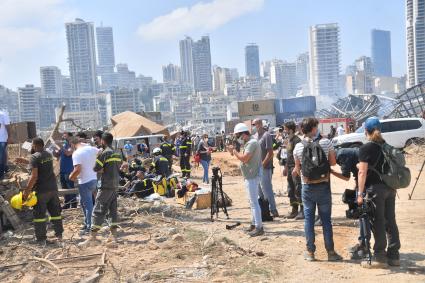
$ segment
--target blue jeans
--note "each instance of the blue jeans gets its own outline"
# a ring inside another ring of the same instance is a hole
[[[315,242],[315,234],[314,230],[316,205],[318,207],[318,211],[322,224],[325,247],[327,251],[334,251],[333,232],[331,220],[332,204],[330,185],[328,182],[316,184],[302,184],[302,200],[304,207],[305,220],[304,225],[307,250],[314,253],[316,249]]]
[[[251,222],[253,226],[254,224],[256,228],[259,229],[263,227],[262,223],[261,210],[258,199],[259,195],[259,186],[260,178],[258,175],[258,177],[251,179],[245,179],[245,187],[248,195],[251,211],[252,217]]]
[[[268,200],[269,204],[270,211],[273,212],[277,211],[275,199],[273,190],[272,181],[272,169],[268,169],[262,168],[261,173],[260,186],[261,190],[259,192],[260,196],[264,199]]]
[[[209,165],[210,161],[204,160],[201,159],[200,162],[202,166],[204,171],[203,178],[203,182],[205,183],[209,183],[209,175],[208,177]]]
[[[79,185],[80,202],[84,215],[84,222],[86,230],[91,229],[92,222],[91,221],[93,209],[93,193],[96,189],[97,184],[97,180],[96,179],[83,184]]]
[[[60,173],[60,180],[62,189],[73,189],[74,187],[74,182],[69,179],[69,177],[70,173]],[[77,206],[77,202],[76,195],[74,194],[70,195],[65,195],[64,197],[65,203],[63,207],[64,209],[71,208],[76,208]]]
[[[0,142],[0,180],[4,178],[4,174],[6,169],[6,149],[7,143],[5,142]]]

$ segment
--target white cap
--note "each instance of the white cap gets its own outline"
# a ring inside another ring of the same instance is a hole
[[[153,151],[154,154],[160,153],[163,151],[159,148],[155,148]]]
[[[235,126],[234,130],[234,134],[245,132],[249,132],[249,130],[247,126],[245,126],[247,125],[243,123],[239,123]]]

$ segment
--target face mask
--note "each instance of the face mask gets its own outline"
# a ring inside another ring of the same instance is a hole
[[[239,137],[238,140],[238,142],[240,145],[244,145],[245,141],[241,138],[243,137]]]

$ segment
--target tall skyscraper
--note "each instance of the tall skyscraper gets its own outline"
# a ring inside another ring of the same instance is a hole
[[[193,41],[190,37],[186,37],[184,40],[180,40],[179,44],[180,48],[181,73],[182,78],[182,82],[188,84],[193,85],[193,70],[192,49]]]
[[[181,70],[179,66],[173,64],[169,64],[165,66],[162,66],[163,76],[163,81],[164,83],[169,82],[181,83]]]
[[[310,53],[306,52],[299,55],[298,56],[296,62],[296,77],[297,87],[299,87],[303,85],[308,84],[309,78],[309,54]]]
[[[406,15],[407,55],[408,71],[407,69],[408,79],[408,86],[411,87],[424,81],[425,81],[425,0],[406,0]]]
[[[101,26],[96,28],[96,35],[98,67],[97,69],[98,73],[97,73],[101,78],[101,83],[102,87],[106,88],[110,87],[114,85],[114,72],[115,62],[114,47],[113,32],[112,27],[105,27]]]
[[[212,91],[212,73],[211,62],[210,41],[208,36],[202,36],[200,40],[193,42],[192,49],[193,73],[193,83],[195,91]]]
[[[260,71],[259,50],[259,46],[254,43],[249,43],[245,48],[245,62],[246,76],[251,77],[260,77]]]
[[[381,76],[392,77],[391,51],[391,36],[390,31],[381,30],[373,29],[371,32],[371,40],[372,44],[371,49],[373,68],[376,76]]]
[[[19,110],[20,121],[27,121],[36,122],[36,126],[38,127],[40,126],[39,111],[40,88],[36,87],[33,85],[24,85],[26,87],[18,88],[18,92]]]
[[[74,22],[68,23],[65,24],[68,47],[68,59],[73,93],[78,96],[82,94],[95,94],[97,90],[96,63],[95,40],[93,23],[87,22],[77,18]]]
[[[310,27],[310,94],[317,96],[325,95],[331,97],[337,97],[340,93],[340,67],[341,63],[340,58],[340,44],[339,27],[336,23],[330,24],[321,24]]]
[[[62,77],[61,72],[59,68],[55,66],[45,66],[40,68],[41,93],[42,97],[51,98],[58,98],[62,97],[63,93],[62,84]]]
[[[290,63],[280,60],[272,60],[270,67],[270,81],[276,94],[276,98],[288,98],[296,95],[297,89],[297,82],[296,63]]]
[[[372,61],[370,57],[362,56],[355,61],[356,70],[355,77],[355,92],[357,93],[364,94],[373,93],[373,80],[374,72],[373,65]]]

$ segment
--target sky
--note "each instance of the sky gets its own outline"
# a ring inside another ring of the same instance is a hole
[[[73,21],[76,17],[92,22],[96,25],[113,26],[116,63],[127,63],[130,69],[146,76],[152,76],[158,81],[162,81],[162,66],[169,63],[180,64],[178,41],[188,34],[195,40],[204,35],[210,35],[212,64],[224,67],[236,67],[242,76],[244,72],[244,46],[248,43],[258,43],[260,50],[260,62],[276,58],[294,62],[297,55],[309,50],[308,30],[310,25],[329,23],[338,23],[340,28],[342,59],[342,71],[357,58],[364,55],[371,56],[371,30],[375,28],[391,31],[393,76],[400,76],[406,74],[405,21],[405,1],[400,0],[211,0],[80,0],[0,0],[0,84],[12,89],[29,84],[40,85],[39,67],[44,66],[58,66],[64,74],[68,74],[67,51],[64,22]]]

